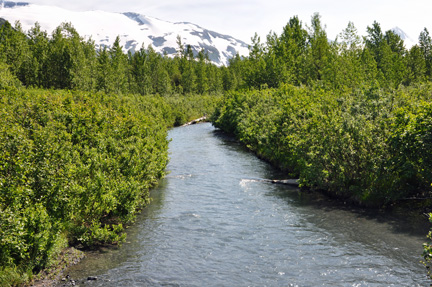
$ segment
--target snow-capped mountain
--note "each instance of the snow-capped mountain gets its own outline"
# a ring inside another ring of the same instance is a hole
[[[217,33],[188,22],[173,23],[134,13],[117,13],[97,11],[76,12],[52,6],[35,5],[22,2],[0,1],[0,17],[6,19],[13,25],[16,21],[20,21],[24,31],[29,30],[37,21],[41,26],[42,30],[46,30],[49,34],[62,23],[69,21],[83,38],[93,38],[97,47],[110,46],[119,35],[124,51],[135,51],[140,49],[143,44],[146,48],[150,43],[157,52],[174,56],[178,50],[177,37],[180,36],[183,45],[191,45],[193,52],[197,53],[203,49],[207,52],[211,61],[217,65],[227,65],[229,59],[237,54],[248,55],[248,45],[245,43],[230,36]]]
[[[406,33],[400,28],[396,26],[397,27],[395,27],[391,29],[395,34],[399,35],[404,42],[406,48],[409,49],[416,44],[416,41],[415,41]]]

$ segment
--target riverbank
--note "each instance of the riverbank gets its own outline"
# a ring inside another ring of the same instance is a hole
[[[59,255],[57,259],[52,266],[35,275],[31,282],[25,285],[32,287],[52,287],[57,286],[61,283],[63,283],[67,286],[73,286],[74,280],[67,275],[67,269],[79,263],[85,256],[85,252],[79,250],[72,247],[70,247],[63,250]]]
[[[410,198],[432,198],[431,177],[432,161],[429,150],[431,143],[429,133],[432,128],[430,124],[432,84],[425,84],[418,87],[401,87],[396,90],[375,89],[367,88],[355,91],[343,90],[325,90],[318,87],[298,87],[286,85],[278,89],[257,90],[227,93],[211,120],[215,126],[227,132],[235,135],[237,139],[261,158],[286,171],[288,178],[299,178],[300,186],[323,191],[339,199],[361,205],[379,207]]]

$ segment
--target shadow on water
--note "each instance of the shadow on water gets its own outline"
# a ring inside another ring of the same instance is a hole
[[[419,208],[411,209],[409,206],[401,204],[383,208],[367,208],[356,206],[328,196],[322,193],[315,191],[297,189],[289,186],[282,185],[274,191],[266,195],[273,196],[282,199],[288,204],[294,205],[298,207],[309,207],[321,212],[330,213],[335,211],[348,212],[359,218],[380,223],[390,224],[392,233],[399,234],[404,234],[422,237],[426,240],[426,236],[430,229],[431,225],[423,211]],[[216,128],[212,134],[221,141],[227,147],[243,153],[252,153],[232,135],[226,133]],[[286,173],[275,167],[272,167],[267,161],[261,160],[267,164],[267,168],[265,168],[265,173],[266,179],[286,179]]]
[[[337,211],[344,212],[348,212],[359,218],[380,223],[385,223],[391,225],[391,231],[397,234],[404,234],[423,237],[424,236],[426,241],[426,236],[431,226],[426,216],[419,210],[411,210],[403,206],[393,206],[381,209],[377,208],[366,208],[353,205],[329,197],[324,194],[318,192],[306,190],[305,191],[298,189],[296,190],[279,188],[281,189],[268,194],[268,196],[274,196],[286,202],[297,207],[307,207],[325,213],[331,213]]]
[[[273,166],[267,161],[256,156],[256,154],[248,149],[248,148],[237,140],[234,136],[223,131],[219,129],[215,129],[212,131],[212,135],[219,140],[221,144],[228,148],[240,153],[248,154],[252,155],[262,162],[264,165],[263,169],[264,169],[264,179],[272,179],[281,180],[286,179],[286,173],[279,169]]]

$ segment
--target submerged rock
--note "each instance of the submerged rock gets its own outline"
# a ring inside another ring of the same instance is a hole
[[[281,184],[295,186],[299,187],[299,179],[292,179],[276,180],[268,180],[266,179],[262,181],[277,184]]]
[[[90,276],[86,279],[89,281],[96,281],[98,278],[95,276]]]

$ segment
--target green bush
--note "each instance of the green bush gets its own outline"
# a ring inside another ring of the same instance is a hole
[[[370,205],[382,205],[403,198],[431,192],[430,185],[432,181],[430,172],[432,160],[430,154],[432,139],[431,84],[406,88],[402,87],[397,90],[386,90],[370,87],[352,90],[333,90],[323,89],[319,86],[305,87],[283,86],[279,89],[241,92],[234,92],[226,95],[212,118],[214,125],[237,136],[239,140],[260,156],[287,171],[289,177],[298,176],[302,185],[323,190],[338,197],[358,203]]]
[[[153,103],[159,102],[164,105],[161,99],[126,96],[121,97],[102,94],[93,94],[78,92],[31,90],[10,90],[0,92],[0,165],[0,266],[4,266],[4,274],[12,274],[11,270],[37,272],[47,266],[66,235],[71,243],[87,246],[104,243],[118,243],[124,240],[122,223],[131,222],[139,209],[149,201],[148,190],[163,176],[168,158],[167,124]]]
[[[12,87],[19,87],[21,86],[21,82],[11,73],[8,65],[0,61],[0,90]]]
[[[101,244],[118,244],[126,240],[123,225],[133,221],[138,211],[149,202],[149,191],[165,173],[168,156],[167,128],[212,113],[218,100],[218,96],[198,96],[194,95],[164,96],[109,95],[101,93],[15,89],[9,88],[0,92],[0,175],[0,286],[15,286],[27,281],[34,274],[50,265],[67,242],[85,247]]]

